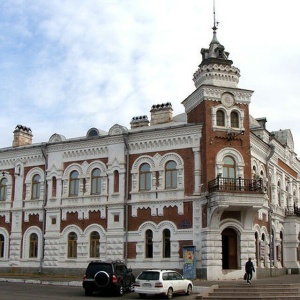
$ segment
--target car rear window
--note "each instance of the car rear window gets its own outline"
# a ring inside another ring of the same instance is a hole
[[[138,279],[143,280],[159,280],[159,276],[160,274],[159,272],[151,271],[143,271],[138,277]]]
[[[100,271],[104,271],[111,275],[112,271],[112,266],[111,264],[103,263],[90,263],[87,269],[86,273],[89,274],[93,274],[93,275]]]

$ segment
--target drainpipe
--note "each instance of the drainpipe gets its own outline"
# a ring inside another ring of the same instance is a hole
[[[129,149],[128,138],[128,134],[127,134],[123,136],[124,143],[126,148],[126,168],[125,191],[125,200],[124,198],[125,204],[124,202],[125,210],[125,255],[124,260],[125,258],[125,263],[127,266],[128,252],[128,203],[129,179]]]
[[[273,211],[271,207],[272,193],[272,189],[270,181],[269,184],[268,188],[270,197],[269,202],[269,210],[268,214],[269,218],[268,217],[269,223],[269,240],[270,248],[269,246],[270,264],[270,275],[272,278],[272,255],[274,260],[275,259],[274,254],[274,246],[272,242],[272,215]],[[272,143],[270,146],[271,147],[271,151],[267,158],[266,163],[267,175],[268,181],[269,179],[269,173],[270,175],[269,168],[269,164],[270,160],[274,154],[275,152],[275,147]],[[270,143],[274,136],[274,135],[271,135]]]
[[[41,148],[42,154],[45,160],[44,180],[44,194],[42,208],[43,215],[42,222],[42,237],[41,246],[42,252],[40,257],[39,272],[41,275],[43,268],[43,262],[45,249],[45,241],[44,234],[45,236],[46,218],[46,210],[45,208],[47,204],[48,192],[46,174],[46,172],[48,168],[48,162],[47,147],[46,143],[42,143],[41,146]]]

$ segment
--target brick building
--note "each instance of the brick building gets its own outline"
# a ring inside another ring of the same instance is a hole
[[[214,27],[213,38],[208,49],[201,49],[202,61],[194,75],[195,91],[183,101],[183,113],[173,117],[171,102],[152,106],[150,121],[147,116],[132,117],[130,129],[118,124],[113,125],[108,132],[92,127],[84,137],[66,139],[62,134],[53,134],[48,141],[40,144],[32,144],[32,129],[19,125],[15,128],[13,146],[0,149],[0,270],[38,271],[51,273],[76,272],[86,267],[88,261],[96,259],[122,259],[136,271],[143,268],[165,268],[182,269],[184,263],[183,246],[194,246],[197,276],[208,279],[224,279],[241,278],[244,272],[244,264],[248,257],[252,257],[257,267],[256,276],[260,277],[288,272],[299,273],[300,267],[300,184],[300,163],[294,151],[293,138],[290,130],[268,132],[265,118],[256,119],[249,115],[249,107],[253,91],[238,87],[240,72],[229,58],[229,54],[218,41]]]

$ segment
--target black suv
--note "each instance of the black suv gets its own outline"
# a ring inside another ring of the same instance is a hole
[[[82,285],[85,290],[85,296],[91,296],[94,291],[101,292],[105,292],[109,291],[113,292],[119,296],[122,296],[125,290],[134,291],[135,278],[133,274],[131,269],[127,268],[123,262],[119,261],[101,261],[91,261],[87,268],[84,276]]]

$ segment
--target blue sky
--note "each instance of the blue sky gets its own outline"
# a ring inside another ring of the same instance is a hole
[[[208,46],[211,40],[213,20],[212,0],[138,0],[0,0],[0,97],[1,101],[0,120],[0,148],[12,146],[13,130],[18,123],[32,128],[34,143],[47,142],[53,133],[58,133],[70,138],[84,136],[92,126],[106,131],[116,123],[129,128],[132,117],[148,114],[153,104],[172,102],[175,115],[184,111],[181,103],[194,89],[192,77],[201,61],[200,49]],[[235,66],[241,69],[240,88],[255,90],[249,110],[254,117],[266,117],[268,131],[291,128],[294,137],[295,151],[300,153],[300,124],[299,120],[300,100],[298,89],[300,78],[300,63],[298,14],[300,7],[300,2],[296,0],[277,1],[265,0],[242,1],[238,0],[216,0],[216,17],[219,22],[218,39],[229,52]]]

